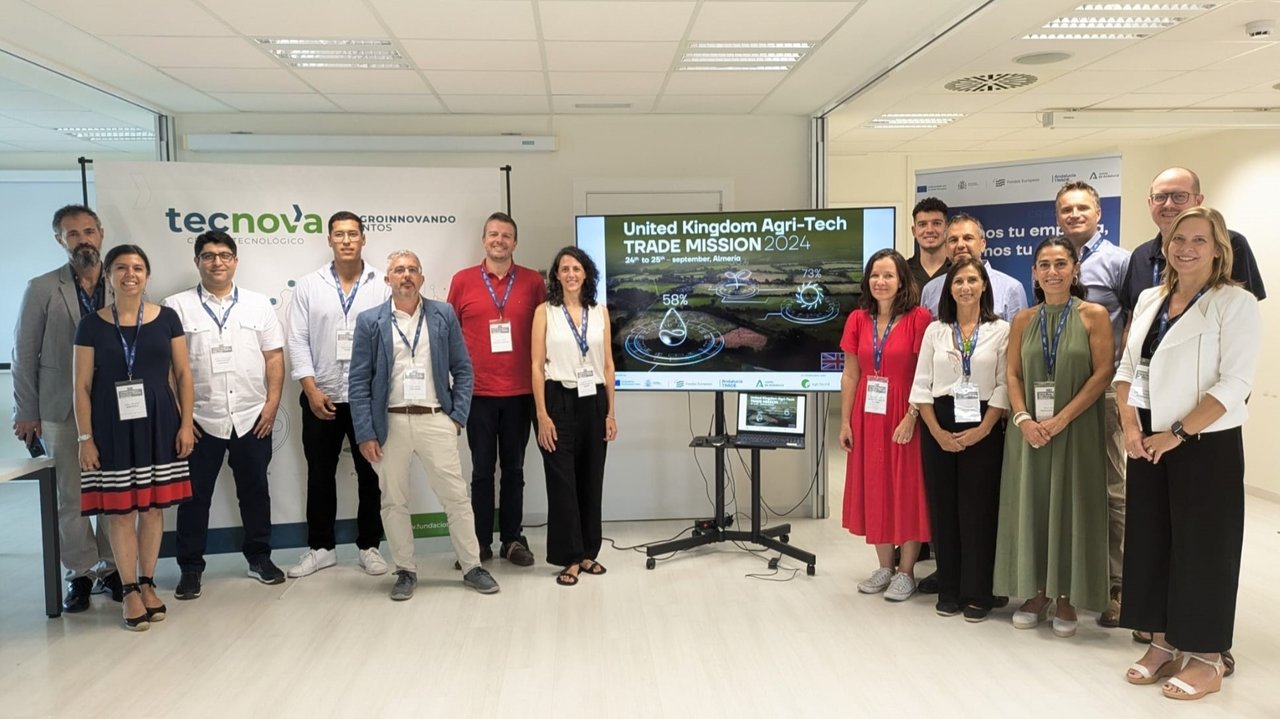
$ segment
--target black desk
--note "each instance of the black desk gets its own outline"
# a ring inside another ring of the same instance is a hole
[[[48,456],[34,459],[14,459],[0,460],[0,483],[21,479],[36,479],[39,483],[46,613],[49,618],[60,617],[62,610],[62,590],[60,566],[60,551],[58,523],[57,490],[54,460]]]

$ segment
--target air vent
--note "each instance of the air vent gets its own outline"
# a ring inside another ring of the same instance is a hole
[[[993,92],[1026,87],[1036,82],[1038,78],[1032,75],[1019,73],[998,73],[977,75],[953,80],[945,85],[946,89],[957,92]]]

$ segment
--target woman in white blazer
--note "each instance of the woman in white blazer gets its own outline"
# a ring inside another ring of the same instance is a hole
[[[1150,685],[1170,676],[1161,691],[1173,699],[1197,699],[1219,690],[1224,672],[1221,653],[1231,648],[1243,531],[1244,510],[1242,425],[1247,416],[1246,401],[1252,389],[1262,327],[1256,299],[1231,279],[1232,251],[1224,220],[1218,211],[1197,206],[1176,217],[1163,243],[1168,266],[1163,283],[1140,294],[1115,382],[1128,455],[1123,603],[1120,624],[1154,634],[1150,649],[1125,674],[1129,683]]]

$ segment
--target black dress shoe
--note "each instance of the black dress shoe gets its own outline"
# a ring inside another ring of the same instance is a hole
[[[103,589],[103,593],[110,597],[112,601],[119,602],[123,602],[123,592],[122,581],[118,572],[114,571],[104,577],[99,578],[98,583]]]
[[[68,613],[77,613],[87,610],[90,606],[90,597],[93,586],[93,580],[86,576],[73,578],[69,583],[66,596],[63,601],[63,610]]]
[[[175,597],[179,600],[192,600],[200,597],[202,590],[202,576],[200,572],[186,571],[182,571],[175,592]]]
[[[939,590],[937,571],[920,580],[917,586],[917,591],[926,594],[937,594]]]

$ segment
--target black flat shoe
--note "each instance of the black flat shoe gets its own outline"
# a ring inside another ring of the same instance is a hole
[[[162,603],[157,607],[146,607],[146,617],[149,622],[159,622],[165,620],[167,610],[165,605]],[[154,590],[156,586],[152,577],[142,576],[138,576],[138,585],[146,585],[151,586]]]
[[[86,611],[90,606],[90,597],[93,586],[93,580],[86,576],[82,576],[71,580],[68,585],[67,592],[63,601],[63,610],[68,613],[76,613]]]
[[[150,627],[149,615],[144,606],[144,613],[135,617],[123,617],[125,627],[127,630],[139,632],[148,630]],[[135,593],[141,594],[141,590],[139,584],[135,583],[122,584],[122,599],[130,594]]]

